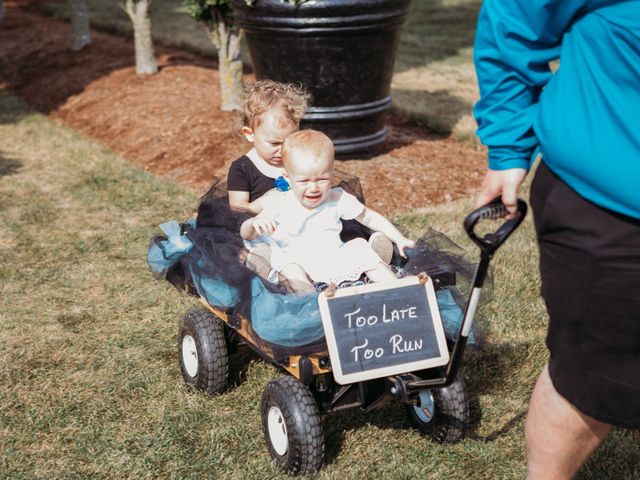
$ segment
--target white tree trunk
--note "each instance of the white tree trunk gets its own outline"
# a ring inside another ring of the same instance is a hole
[[[208,36],[216,48],[218,55],[220,93],[221,95],[221,111],[241,110],[242,82],[242,62],[240,54],[240,41],[243,33],[236,28],[232,28],[219,17],[205,25]]]
[[[149,15],[149,7],[152,0],[126,0],[124,8],[132,22],[134,30],[136,69],[136,74],[154,74],[158,70],[154,52],[152,35],[151,34],[151,21]]]
[[[91,42],[91,37],[88,6],[87,6],[86,0],[69,0],[69,4],[71,12],[72,36],[72,42],[71,49],[77,51],[90,44]]]

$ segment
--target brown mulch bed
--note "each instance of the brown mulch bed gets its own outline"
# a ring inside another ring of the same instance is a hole
[[[224,175],[230,162],[248,150],[249,145],[235,133],[235,114],[219,110],[218,74],[213,60],[174,48],[155,45],[160,71],[157,75],[139,76],[135,75],[133,40],[97,31],[92,32],[92,44],[79,52],[70,51],[70,25],[39,14],[33,7],[35,2],[14,0],[5,2],[5,15],[0,24],[0,88],[8,88],[35,108],[62,123],[98,140],[130,161],[148,171],[175,179],[203,194],[214,177]],[[388,141],[380,153],[369,160],[347,160],[339,162],[338,169],[360,176],[368,206],[387,214],[444,202],[473,194],[479,184],[485,165],[483,150],[431,133],[392,114],[388,119],[390,132]]]

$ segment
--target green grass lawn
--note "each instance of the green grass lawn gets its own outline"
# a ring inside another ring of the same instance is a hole
[[[182,6],[181,0],[153,0],[150,12],[153,32],[155,40],[169,45],[188,48],[199,53],[210,56],[215,56],[216,52],[203,27],[188,16],[187,8]],[[119,7],[119,0],[87,0],[90,16],[90,21],[92,26],[108,31],[133,36],[133,31],[131,21],[123,9]],[[44,11],[54,16],[67,19],[69,15],[69,3],[53,0],[44,6]]]
[[[392,85],[394,105],[397,111],[402,112],[435,132],[452,134],[459,139],[472,142],[477,142],[474,134],[476,127],[472,114],[472,107],[478,96],[472,57],[472,48],[477,15],[481,4],[481,0],[413,0],[412,12],[402,33]],[[201,26],[191,19],[179,0],[154,0],[151,11],[153,33],[156,40],[171,45],[187,48],[214,57],[215,51]],[[109,31],[131,35],[132,29],[129,19],[116,0],[87,0],[92,25]],[[64,18],[68,17],[68,3],[52,1],[46,8],[49,13]],[[242,55],[247,63],[251,60],[245,47]]]
[[[481,0],[413,0],[411,14],[402,33],[392,85],[394,106],[421,124],[436,132],[451,133],[456,139],[477,143],[475,132],[477,127],[471,110],[479,95],[473,62],[473,45],[477,17],[481,4]]]
[[[259,479],[281,477],[271,461],[262,438],[259,414],[260,395],[267,382],[281,374],[273,367],[251,357],[238,381],[226,394],[210,397],[189,391],[182,380],[177,357],[177,327],[182,314],[197,305],[164,282],[153,281],[145,261],[147,242],[162,221],[189,218],[197,200],[191,190],[140,171],[94,142],[35,113],[7,93],[0,91],[0,276],[0,478],[236,478]],[[485,307],[483,324],[487,342],[481,351],[466,355],[464,368],[472,404],[473,429],[456,445],[435,445],[410,428],[401,405],[394,404],[367,416],[356,409],[330,415],[324,420],[327,460],[325,468],[311,478],[511,479],[524,477],[523,419],[532,385],[547,356],[543,343],[546,318],[539,296],[535,245],[529,220],[496,256],[494,301]],[[582,471],[581,478],[631,479],[640,476],[639,434],[617,429]],[[397,216],[398,223],[416,235],[429,225],[439,230],[469,248],[460,224],[472,204],[468,200]]]

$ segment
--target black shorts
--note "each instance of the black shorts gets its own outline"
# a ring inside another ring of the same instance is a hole
[[[581,197],[556,176],[545,164],[541,162],[531,187],[531,202],[540,249],[540,269],[542,281],[542,293],[550,318],[546,344],[550,352],[549,371],[554,386],[559,393],[584,414],[606,423],[629,428],[640,428],[640,220],[624,216],[597,206]]]

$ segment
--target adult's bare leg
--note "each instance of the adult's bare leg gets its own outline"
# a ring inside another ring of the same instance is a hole
[[[550,378],[547,364],[539,376],[530,401],[525,427],[525,433],[528,469],[527,480],[550,480],[571,479],[607,435],[611,425],[603,423],[583,414],[556,391]]]

